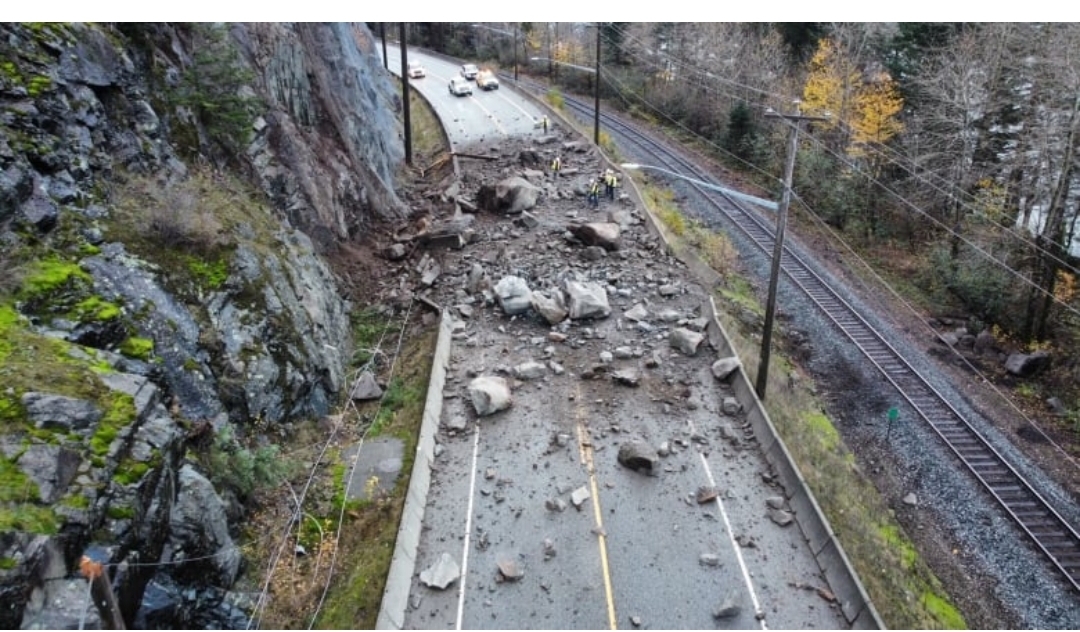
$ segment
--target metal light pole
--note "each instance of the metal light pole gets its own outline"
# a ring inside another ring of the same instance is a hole
[[[775,112],[770,109],[765,113],[765,117],[782,118],[794,122],[790,136],[784,179],[784,187],[778,211],[767,301],[759,368],[755,388],[757,395],[761,401],[765,399],[770,352],[770,347],[775,309],[777,288],[782,254],[787,212],[790,202],[794,168],[797,150],[799,130],[802,120],[826,120],[825,117],[804,116],[799,113],[797,104],[795,115],[783,115]]]

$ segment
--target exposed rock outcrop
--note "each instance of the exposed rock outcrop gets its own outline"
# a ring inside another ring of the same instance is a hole
[[[228,472],[211,472],[198,457],[222,437],[254,439],[256,420],[264,442],[285,435],[290,421],[324,416],[344,388],[344,363],[349,356],[348,306],[320,253],[363,232],[375,219],[405,217],[405,207],[393,191],[393,176],[402,161],[398,97],[365,26],[353,24],[233,24],[224,32],[209,24],[3,24],[0,30],[0,363],[5,371],[0,400],[0,470],[21,493],[0,505],[11,528],[0,535],[0,622],[6,626],[76,627],[75,615],[48,607],[70,591],[81,554],[93,547],[109,570],[127,625],[161,619],[167,607],[140,612],[148,584],[173,596],[195,590],[227,590],[243,570],[228,522],[244,515],[235,489],[214,489]],[[236,608],[224,608],[221,620],[196,616],[184,620],[208,627],[227,627],[236,620]],[[217,99],[236,119],[218,120],[199,110],[200,100]],[[220,90],[183,100],[184,90]]]

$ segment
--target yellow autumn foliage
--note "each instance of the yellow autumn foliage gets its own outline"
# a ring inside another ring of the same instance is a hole
[[[851,145],[848,152],[853,155],[863,155],[865,146],[885,144],[903,130],[903,124],[898,118],[898,114],[902,111],[904,103],[896,83],[888,73],[882,71],[870,82],[859,85],[855,95],[851,118],[848,123],[852,131]]]
[[[825,129],[833,129],[841,122],[849,119],[853,91],[860,83],[859,73],[850,61],[846,59],[832,40],[828,38],[823,38],[811,60],[808,77],[803,89],[801,108],[803,113],[818,116],[828,115],[829,119],[819,125]]]
[[[880,72],[867,83],[854,64],[830,38],[822,38],[810,62],[808,75],[803,89],[801,112],[817,116],[829,115],[829,120],[817,124],[821,129],[830,130],[840,127],[850,134],[847,144],[847,152],[853,156],[862,156],[869,145],[886,143],[904,129],[898,116],[902,111],[904,103],[897,84],[887,72]]]

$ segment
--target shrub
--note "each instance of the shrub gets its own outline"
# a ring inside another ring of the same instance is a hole
[[[242,445],[237,439],[231,425],[226,424],[216,435],[207,452],[202,455],[201,462],[216,488],[233,490],[242,498],[248,497],[257,490],[277,485],[287,478],[292,468],[292,462],[281,458],[278,445],[267,445],[252,450]]]
[[[546,99],[550,106],[558,111],[562,110],[565,103],[563,95],[558,89],[552,88],[546,94]]]

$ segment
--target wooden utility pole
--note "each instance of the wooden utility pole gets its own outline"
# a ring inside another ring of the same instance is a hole
[[[798,144],[798,135],[802,120],[826,120],[826,117],[806,116],[800,114],[797,106],[795,114],[783,115],[768,109],[764,116],[772,118],[781,118],[794,122],[790,137],[784,177],[784,186],[780,203],[777,211],[777,215],[773,254],[767,300],[759,367],[755,388],[757,395],[761,401],[765,399],[772,333],[775,310],[777,288],[783,249],[783,243],[787,213],[790,202],[794,168]]]
[[[600,23],[596,23],[596,68],[594,84],[595,101],[594,114],[594,144],[599,146],[600,140],[600,125],[599,121],[600,103],[600,80],[601,32]]]
[[[405,23],[400,23],[401,76],[402,86],[405,163],[410,166],[412,165],[411,119],[410,114],[410,92],[407,57],[407,35]]]
[[[80,562],[80,571],[90,584],[91,596],[98,611],[103,625],[106,629],[125,630],[126,628],[119,606],[111,586],[106,568],[101,564],[84,555]]]

